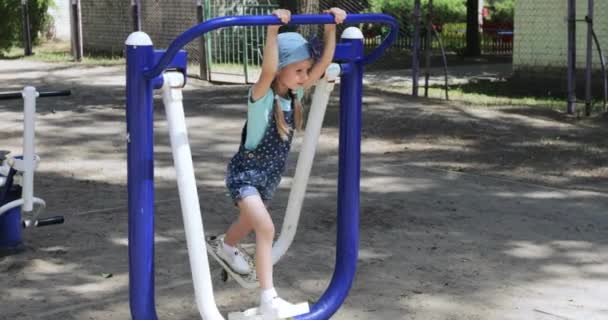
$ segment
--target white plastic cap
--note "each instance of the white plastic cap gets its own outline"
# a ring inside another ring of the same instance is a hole
[[[22,92],[22,97],[29,99],[36,98],[40,95],[39,94],[34,86],[25,86]]]
[[[128,37],[125,42],[125,45],[132,46],[152,46],[153,44],[151,38],[144,32],[140,31],[136,31],[136,32],[131,33]]]
[[[356,27],[348,27],[348,28],[344,30],[341,36],[342,39],[364,39],[364,37],[360,29]]]

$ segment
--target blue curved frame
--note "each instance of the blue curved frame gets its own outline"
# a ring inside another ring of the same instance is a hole
[[[158,76],[170,63],[179,50],[187,44],[198,37],[210,31],[225,27],[240,26],[282,25],[281,21],[273,15],[266,16],[228,16],[212,19],[188,29],[171,43],[164,54],[156,65],[144,74],[149,79]],[[385,49],[389,47],[396,39],[399,28],[398,22],[392,16],[381,14],[354,14],[348,15],[343,24],[356,24],[370,22],[387,24],[391,26],[391,30],[384,41],[371,53],[361,61],[364,65],[373,62],[381,56]],[[334,24],[334,17],[328,14],[322,15],[294,15],[288,25],[327,24]]]
[[[213,19],[190,28],[172,42],[166,51],[155,51],[152,45],[126,45],[127,67],[127,104],[126,108],[127,128],[128,175],[130,308],[133,319],[157,320],[154,297],[154,226],[153,99],[153,90],[162,86],[161,74],[168,66],[184,70],[186,63],[185,53],[181,50],[186,44],[205,33],[222,27],[239,26],[274,25],[282,24],[276,16],[231,16]],[[355,24],[368,22],[389,24],[391,31],[381,45],[366,56],[362,56],[363,44],[362,39],[348,39],[341,42],[336,51],[336,57],[342,64],[340,103],[340,125],[336,264],[332,279],[326,291],[312,307],[310,313],[296,317],[296,319],[328,319],[339,309],[350,289],[356,272],[359,240],[360,144],[363,66],[376,60],[397,38],[398,22],[391,16],[379,14],[352,14],[347,17],[344,24]],[[294,25],[313,24],[334,24],[332,15],[293,15],[290,24]]]

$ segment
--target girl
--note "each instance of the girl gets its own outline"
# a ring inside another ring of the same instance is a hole
[[[273,284],[273,269],[271,253],[275,230],[271,217],[264,202],[271,199],[284,171],[287,155],[290,149],[294,129],[301,130],[303,121],[301,99],[304,89],[313,85],[323,74],[332,61],[336,44],[336,25],[327,24],[324,30],[324,47],[322,55],[317,62],[313,61],[309,44],[300,34],[292,32],[278,34],[280,25],[268,26],[263,56],[262,72],[258,80],[249,91],[247,123],[243,129],[240,148],[227,166],[226,185],[240,212],[238,219],[231,225],[226,233],[223,245],[219,245],[217,254],[236,271],[243,274],[250,273],[249,266],[236,245],[253,230],[256,237],[256,270],[261,289],[260,302],[260,312],[264,315],[288,314],[293,305],[278,297]],[[337,25],[343,22],[346,17],[346,12],[337,7],[324,11],[333,15]],[[284,24],[289,23],[291,15],[288,10],[280,9],[272,12]]]

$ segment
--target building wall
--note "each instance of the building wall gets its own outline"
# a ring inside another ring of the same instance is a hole
[[[55,0],[55,6],[49,8],[49,14],[54,18],[55,34],[55,38],[59,40],[69,41],[71,37],[70,26],[70,11],[69,11],[71,0]]]

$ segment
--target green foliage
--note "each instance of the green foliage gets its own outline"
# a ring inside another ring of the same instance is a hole
[[[369,7],[364,11],[368,12],[389,14],[395,17],[400,23],[400,33],[404,35],[412,35],[414,30],[413,22],[414,4],[414,0],[369,0]],[[466,0],[433,0],[433,23],[436,25],[452,22],[458,22],[465,21],[466,17]],[[364,35],[369,36],[384,35],[389,31],[388,27],[376,24],[370,24],[363,26]],[[421,0],[421,22],[424,22],[426,18],[426,12],[428,4],[428,0]]]
[[[0,28],[0,52],[6,52],[13,46],[21,45],[23,37],[22,32],[22,9],[21,0],[1,0],[0,3]],[[30,26],[32,42],[36,43],[42,30],[49,18],[48,11],[49,6],[53,5],[53,0],[29,0],[28,3],[30,22]]]
[[[414,7],[414,0],[369,0],[369,7],[368,12],[386,13],[394,16],[400,20],[404,24],[411,24]],[[460,22],[466,20],[466,0],[433,0],[434,23]],[[428,2],[428,0],[421,0],[421,11],[423,15],[425,14]]]
[[[466,0],[434,0],[433,3],[433,9],[434,23],[439,24],[449,23],[454,22],[461,22],[466,21]],[[428,1],[423,1],[423,5],[426,6]]]
[[[490,12],[491,12],[489,21],[493,22],[500,23],[512,23],[513,21],[515,0],[501,0],[499,1],[495,1],[491,7]]]

